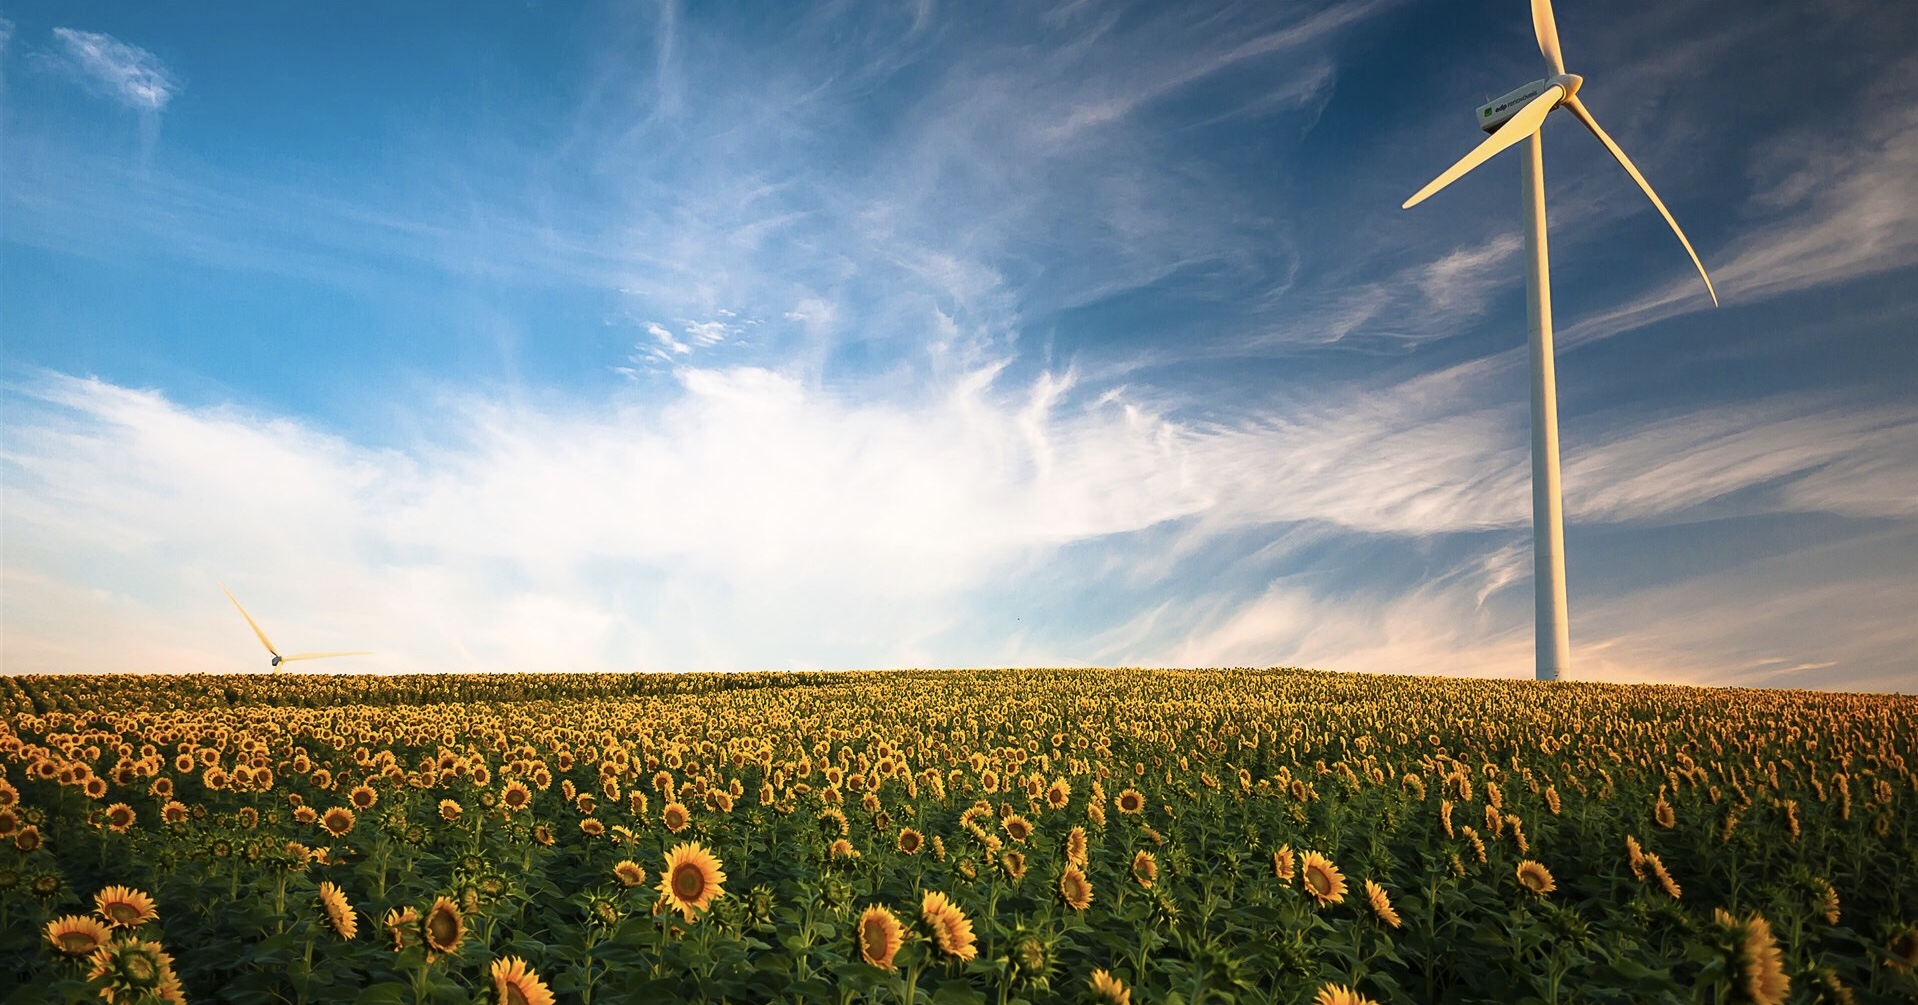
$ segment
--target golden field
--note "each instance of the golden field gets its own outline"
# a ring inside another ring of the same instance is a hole
[[[1552,1002],[1878,1002],[1918,1000],[1918,699],[1907,696],[1340,675],[1301,671],[1116,669],[703,675],[12,677],[0,682],[0,973],[25,977],[6,1001],[385,1002]]]

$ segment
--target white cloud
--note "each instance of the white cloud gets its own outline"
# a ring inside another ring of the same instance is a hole
[[[119,41],[109,35],[56,27],[52,32],[68,65],[111,96],[132,108],[146,112],[159,112],[180,92],[181,86],[174,74],[150,51]]]
[[[922,399],[885,403],[820,390],[770,370],[679,368],[680,394],[669,402],[619,401],[598,412],[537,411],[454,397],[434,404],[424,423],[438,434],[405,451],[368,449],[281,419],[178,405],[155,393],[58,376],[13,399],[4,483],[5,659],[12,670],[246,667],[251,642],[212,584],[225,580],[289,649],[375,648],[380,669],[597,669],[976,664],[1017,654],[1110,662],[1305,663],[1356,670],[1529,667],[1529,603],[1514,614],[1511,598],[1528,573],[1528,551],[1508,537],[1477,559],[1403,590],[1332,596],[1321,579],[1352,570],[1300,568],[1253,600],[1180,577],[1208,543],[1261,526],[1319,528],[1305,537],[1426,539],[1459,531],[1523,532],[1529,518],[1524,446],[1514,411],[1472,404],[1488,368],[1463,368],[1371,394],[1297,405],[1289,415],[1233,426],[1176,424],[1121,390],[1079,395],[1072,374],[1011,386],[997,367],[978,370]],[[1622,430],[1567,464],[1574,519],[1643,519],[1789,476],[1769,511],[1877,512],[1907,479],[1873,458],[1918,455],[1918,422],[1905,412],[1847,416],[1802,406],[1778,413],[1701,413],[1688,439],[1670,422]],[[1067,548],[1096,542],[1107,553],[1107,572],[1166,599],[1153,610],[1009,632],[977,619],[981,604],[1032,583]],[[1698,470],[1649,469],[1637,483],[1619,475],[1671,450],[1699,455]],[[1764,438],[1737,430],[1774,428],[1779,461],[1759,464]],[[1288,545],[1253,558],[1282,565],[1303,552]],[[1620,478],[1610,495],[1580,479]]]
[[[691,348],[678,340],[668,329],[656,322],[648,322],[645,327],[646,331],[658,341],[663,348],[674,354],[685,354],[690,352]]]

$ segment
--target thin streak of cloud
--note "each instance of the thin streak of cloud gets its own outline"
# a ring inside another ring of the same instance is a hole
[[[67,64],[113,98],[138,111],[158,113],[182,90],[177,77],[151,52],[106,35],[61,27],[53,29],[52,34]]]

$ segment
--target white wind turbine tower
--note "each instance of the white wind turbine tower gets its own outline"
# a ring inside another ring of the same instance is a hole
[[[1540,127],[1554,109],[1563,107],[1587,127],[1634,180],[1670,226],[1696,266],[1716,306],[1716,293],[1695,251],[1673,217],[1631,160],[1602,128],[1577,97],[1584,78],[1566,72],[1549,0],[1531,0],[1535,35],[1552,75],[1514,90],[1477,109],[1480,125],[1491,136],[1406,201],[1402,208],[1411,208],[1510,146],[1523,142],[1523,202],[1531,383],[1532,471],[1536,609],[1536,678],[1553,681],[1570,669],[1570,653],[1565,577],[1557,414]]]
[[[282,656],[251,616],[224,585],[220,584],[222,589],[242,615],[262,644],[272,656],[271,666],[277,670],[284,662],[371,654],[371,651],[341,651],[304,653]]]

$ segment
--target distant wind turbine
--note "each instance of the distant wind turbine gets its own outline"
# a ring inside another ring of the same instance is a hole
[[[1410,209],[1510,146],[1523,142],[1523,202],[1531,383],[1532,467],[1536,610],[1536,678],[1553,681],[1570,669],[1570,654],[1563,545],[1561,485],[1544,189],[1540,129],[1550,112],[1562,106],[1587,127],[1634,180],[1670,226],[1696,266],[1716,307],[1716,292],[1690,242],[1642,174],[1577,98],[1584,78],[1565,71],[1550,0],[1531,0],[1535,36],[1552,75],[1512,91],[1478,108],[1479,124],[1491,136],[1402,204]]]
[[[280,655],[267,636],[245,609],[224,585],[220,584],[222,589],[240,612],[262,644],[272,656],[271,667],[278,668],[283,662],[371,654],[371,651],[348,651],[303,653],[285,656]]]

